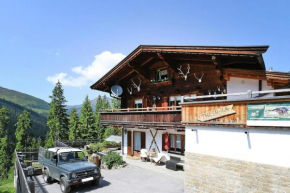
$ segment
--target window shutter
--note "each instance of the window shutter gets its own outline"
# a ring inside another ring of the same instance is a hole
[[[141,132],[141,149],[146,149],[146,133],[145,132]]]
[[[165,146],[165,139],[166,133],[163,133],[162,136],[162,151],[167,151],[164,146]]]

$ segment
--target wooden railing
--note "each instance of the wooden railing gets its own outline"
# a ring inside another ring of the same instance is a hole
[[[32,188],[30,189],[30,186],[32,187],[34,187],[34,181],[30,181],[30,185],[29,187],[25,173],[24,175],[23,167],[22,167],[19,159],[18,156],[17,152],[15,151],[16,158],[14,172],[14,179],[16,183],[15,182],[17,192],[26,193],[34,193],[34,188]],[[32,192],[31,190],[32,189]]]
[[[132,108],[116,109],[103,109],[100,111],[101,113],[106,112],[132,112],[153,111],[172,111],[181,110],[181,106],[171,106],[167,107],[154,107],[138,108]]]
[[[168,107],[160,107],[160,109],[156,109],[152,108],[135,108],[112,110],[104,111],[100,113],[100,121],[102,125],[128,126],[140,126],[144,127],[148,126],[153,127],[163,127],[168,126],[172,127],[176,126],[181,126],[181,107],[176,107],[172,108]]]

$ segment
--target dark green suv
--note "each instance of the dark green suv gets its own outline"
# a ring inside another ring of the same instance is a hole
[[[43,178],[46,183],[50,183],[54,179],[60,182],[61,191],[65,193],[69,192],[72,185],[76,185],[81,183],[90,182],[95,185],[98,185],[101,177],[101,174],[99,169],[95,164],[88,162],[87,158],[83,152],[80,149],[64,147],[57,147],[46,149],[40,147],[39,152],[38,159],[40,164],[42,164],[42,170]]]

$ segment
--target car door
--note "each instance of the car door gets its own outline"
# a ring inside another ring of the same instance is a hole
[[[55,179],[58,179],[59,178],[57,166],[57,156],[55,152],[50,152],[50,157],[48,161],[50,173],[50,176]]]

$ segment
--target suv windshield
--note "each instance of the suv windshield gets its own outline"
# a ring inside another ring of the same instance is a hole
[[[84,153],[81,151],[72,151],[70,152],[63,152],[59,154],[59,161],[62,162],[68,162],[81,161],[85,161],[86,159]]]

